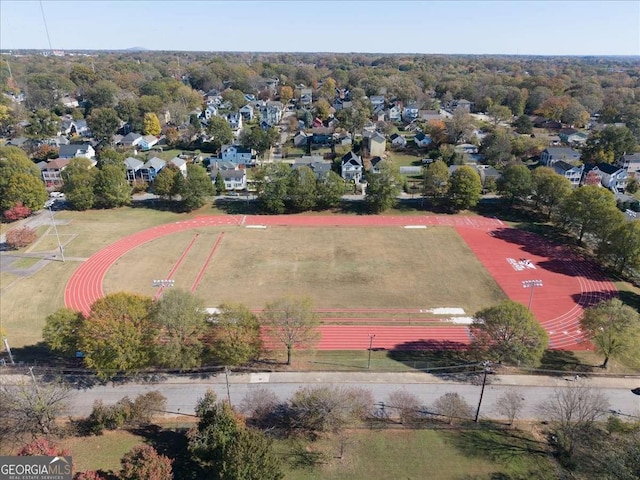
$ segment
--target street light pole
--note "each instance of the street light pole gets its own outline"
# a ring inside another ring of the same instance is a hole
[[[486,383],[487,375],[489,368],[489,366],[490,362],[486,361],[482,363],[483,367],[483,380],[478,404],[475,415],[474,422],[478,422],[480,411],[482,401]]]
[[[60,241],[60,239],[57,228],[51,208],[54,202],[53,201],[49,201],[45,203],[45,205],[49,210],[52,224],[53,225],[57,240],[58,246],[61,256],[62,262],[65,262],[63,247]]]
[[[528,306],[528,310],[531,310],[532,303],[534,290],[536,287],[540,287],[544,286],[542,280],[523,280],[522,283],[523,288],[531,288]]]
[[[375,338],[375,334],[369,334],[370,342],[368,352],[368,364],[367,369],[370,369],[371,361],[371,356],[373,340]]]

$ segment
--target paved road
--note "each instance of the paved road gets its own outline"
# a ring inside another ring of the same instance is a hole
[[[269,388],[281,399],[289,398],[300,387],[308,385],[329,384],[364,387],[371,390],[376,402],[385,401],[391,391],[402,390],[415,394],[427,408],[439,397],[448,392],[458,392],[472,405],[477,405],[481,386],[448,381],[423,373],[326,373],[322,372],[290,373],[277,373],[233,374],[229,375],[229,391],[232,403],[237,406],[251,389]],[[506,391],[517,389],[525,400],[525,407],[521,416],[524,420],[538,418],[536,406],[558,388],[570,388],[577,384],[596,386],[608,397],[612,409],[630,415],[640,415],[640,398],[629,391],[640,385],[640,378],[607,379],[580,379],[576,381],[571,377],[559,378],[524,376],[498,376],[490,375],[491,383],[486,386],[480,417],[502,418],[496,411],[497,399]],[[125,395],[133,398],[138,394],[153,390],[160,390],[167,398],[167,411],[193,415],[196,402],[209,387],[221,398],[227,398],[225,375],[221,374],[207,379],[194,379],[186,377],[172,377],[156,384],[134,384],[97,386],[90,389],[76,392],[71,401],[71,415],[83,416],[89,414],[94,400],[101,399],[106,403],[114,403]]]

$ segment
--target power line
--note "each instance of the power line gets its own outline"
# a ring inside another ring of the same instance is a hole
[[[53,54],[53,51],[49,32],[45,14],[42,2],[42,0],[39,1],[39,2],[42,15],[44,23],[45,29],[49,47],[51,54]]]

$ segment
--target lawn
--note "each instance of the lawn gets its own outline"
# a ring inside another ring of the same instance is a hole
[[[504,293],[454,230],[446,227],[436,227],[425,230],[409,230],[398,228],[304,228],[274,227],[266,229],[248,229],[241,227],[225,227],[223,239],[209,265],[196,292],[210,307],[225,302],[241,302],[252,308],[261,308],[268,302],[283,296],[311,297],[317,308],[415,308],[460,307],[471,313],[504,299]],[[165,277],[196,233],[200,233],[195,243],[174,276],[176,287],[190,289],[199,271],[222,229],[218,228],[206,228],[195,231],[184,232],[155,240],[124,255],[108,272],[105,283],[105,293],[125,290],[151,295],[154,291],[150,284],[152,279]]]
[[[388,159],[392,161],[394,165],[399,166],[421,166],[422,164],[421,159],[425,157],[421,157],[402,152],[392,151],[388,151],[386,152]]]
[[[125,431],[105,431],[103,435],[99,436],[77,437],[66,438],[57,443],[59,446],[68,450],[73,458],[74,468],[76,472],[80,471],[93,470],[112,471],[117,472],[120,468],[120,458],[133,447],[144,442],[144,438],[138,435]]]

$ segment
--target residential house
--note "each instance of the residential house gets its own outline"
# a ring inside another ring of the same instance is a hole
[[[210,120],[213,117],[218,116],[218,107],[214,104],[208,104],[207,106],[200,116],[202,118],[206,121]]]
[[[32,142],[29,138],[25,137],[16,137],[7,141],[5,145],[8,146],[15,146],[21,148],[25,148]]]
[[[533,124],[535,128],[538,128],[550,130],[561,130],[562,126],[561,122],[560,122],[542,117],[537,117],[533,119]]]
[[[334,129],[326,127],[319,128],[312,128],[312,135],[311,144],[314,146],[329,146],[333,144],[333,137]]]
[[[71,144],[69,145],[61,145],[59,151],[59,158],[65,159],[69,159],[81,157],[85,158],[90,159],[94,158],[96,153],[92,145],[88,144]]]
[[[456,145],[454,148],[455,151],[459,153],[473,155],[478,154],[478,147],[475,145],[466,143],[464,144]]]
[[[314,173],[317,179],[323,179],[328,175],[331,170],[332,162],[329,160],[324,160],[322,156],[318,155],[314,155],[310,156],[304,156],[300,158],[295,159],[291,167],[294,170],[305,166],[309,167]]]
[[[553,166],[554,163],[558,161],[571,162],[579,161],[581,157],[580,152],[568,147],[547,147],[541,154],[540,161],[543,165],[548,166]]]
[[[59,101],[62,105],[68,108],[75,108],[79,107],[79,103],[77,99],[72,97],[66,96],[61,98],[60,97]]]
[[[87,136],[90,132],[85,119],[78,120],[68,117],[62,119],[60,129],[57,135],[64,135],[69,136],[76,135]]]
[[[457,100],[454,100],[451,104],[451,108],[453,111],[457,110],[461,110],[465,111],[470,112],[473,110],[474,106],[474,102],[469,101],[465,99],[461,99]]]
[[[418,118],[419,118],[423,121],[427,122],[437,120],[444,120],[444,118],[441,114],[439,110],[419,110]]]
[[[166,163],[163,159],[157,157],[153,157],[146,162],[139,170],[141,179],[147,182],[153,182],[160,171],[165,167]]]
[[[245,190],[247,187],[247,173],[245,168],[236,168],[238,169],[212,170],[211,176],[213,182],[219,173],[223,180],[225,185],[225,190],[232,191]]]
[[[386,120],[392,122],[398,122],[402,120],[402,110],[399,106],[393,105],[385,111],[386,115]]]
[[[299,131],[294,137],[293,140],[294,146],[298,147],[299,148],[305,148],[308,144],[310,140],[309,140],[312,136],[312,134],[309,134],[303,131]]]
[[[52,160],[48,162],[40,162],[38,165],[41,171],[42,178],[47,188],[60,188],[63,184],[63,180],[61,174],[62,172],[67,166],[71,160],[58,158],[59,159]]]
[[[380,156],[376,156],[370,159],[370,166],[368,172],[376,174],[380,173],[380,165],[383,160]]]
[[[132,157],[129,157],[124,160],[126,171],[127,181],[131,182],[135,181],[140,175],[139,174],[140,169],[144,166],[144,162],[136,158]]]
[[[281,102],[275,101],[269,101],[265,102],[264,106],[260,108],[260,119],[266,122],[272,126],[277,125],[280,121],[282,117],[284,110],[284,106]]]
[[[342,178],[346,181],[352,181],[356,183],[359,183],[362,177],[363,171],[363,162],[360,156],[355,155],[352,151],[342,157],[341,162],[341,174]]]
[[[209,165],[208,169],[211,171],[218,170],[235,170],[241,165],[234,162],[229,161],[225,161],[219,158],[209,157]]]
[[[240,146],[236,145],[230,145],[222,149],[221,156],[222,160],[232,162],[236,164],[251,164],[254,156],[255,152],[250,149],[244,148]]]
[[[391,144],[394,147],[398,148],[402,148],[406,147],[407,142],[405,137],[396,133],[395,133],[390,136]]]
[[[159,139],[156,137],[152,135],[145,135],[147,136],[143,136],[138,145],[140,146],[141,150],[145,151],[149,150],[158,143]]]
[[[483,189],[487,188],[487,186],[490,182],[494,186],[501,175],[500,172],[493,167],[488,165],[473,165],[473,167],[479,174],[481,178]]]
[[[363,134],[363,145],[364,149],[368,152],[368,156],[372,157],[379,156],[383,155],[386,150],[386,140],[385,136],[376,131],[371,132],[365,131]]]
[[[423,148],[427,147],[432,143],[432,139],[427,135],[422,132],[420,132],[415,135],[414,140],[414,141],[418,147]]]
[[[306,87],[301,89],[300,104],[304,106],[307,105],[311,105],[313,101],[312,94],[313,90],[310,88],[306,88]]]
[[[120,140],[119,144],[126,147],[136,147],[142,140],[142,135],[139,134],[134,132],[131,132],[126,135]]]
[[[370,97],[370,99],[369,99],[374,110],[378,107],[384,107],[386,101],[384,96],[382,95],[375,95]]]
[[[343,146],[348,145],[352,145],[353,141],[351,133],[347,132],[342,132],[339,134],[334,135],[334,143],[337,145],[341,145]]]
[[[69,145],[70,143],[69,139],[63,136],[56,136],[45,140],[45,143],[53,147],[58,148],[62,145]]]
[[[374,112],[372,118],[377,122],[384,122],[386,118],[386,114],[383,108],[381,107],[377,107],[379,108],[375,111]]]
[[[173,165],[176,166],[183,176],[184,177],[186,178],[187,174],[187,163],[186,159],[178,157],[175,157],[170,160],[169,161],[168,163]]]
[[[563,176],[569,180],[574,188],[578,187],[582,178],[584,166],[583,165],[577,166],[573,165],[562,160],[556,160],[552,165],[555,172]]]
[[[226,115],[226,119],[231,129],[235,135],[238,135],[240,130],[243,128],[243,118],[241,114],[237,112]]]
[[[323,122],[320,118],[316,117],[315,117],[312,123],[312,128],[320,128],[324,127],[324,123]]]
[[[406,122],[410,122],[418,118],[419,113],[419,109],[417,105],[413,104],[410,104],[405,107],[402,111],[402,120]]]
[[[557,133],[561,141],[568,144],[578,144],[580,145],[585,144],[588,137],[589,136],[585,133],[572,128],[565,128],[567,129],[562,129]]]
[[[597,166],[602,173],[602,185],[615,193],[623,193],[626,188],[627,180],[628,178],[627,171],[620,167],[615,165],[604,163],[599,163]]]
[[[617,165],[626,170],[629,178],[636,178],[640,177],[637,172],[640,172],[640,152],[636,153],[630,154],[625,154],[616,161],[616,165]]]
[[[352,101],[338,98],[336,98],[332,104],[332,107],[337,111],[345,109],[349,109],[353,106],[353,102]]]
[[[603,172],[595,165],[585,165],[583,171],[583,177],[582,175],[581,185],[585,186],[589,185],[594,186],[598,186],[602,185]]]
[[[254,114],[254,109],[251,104],[248,104],[239,109],[239,113],[241,114],[245,121],[248,121],[253,120],[255,113]]]

